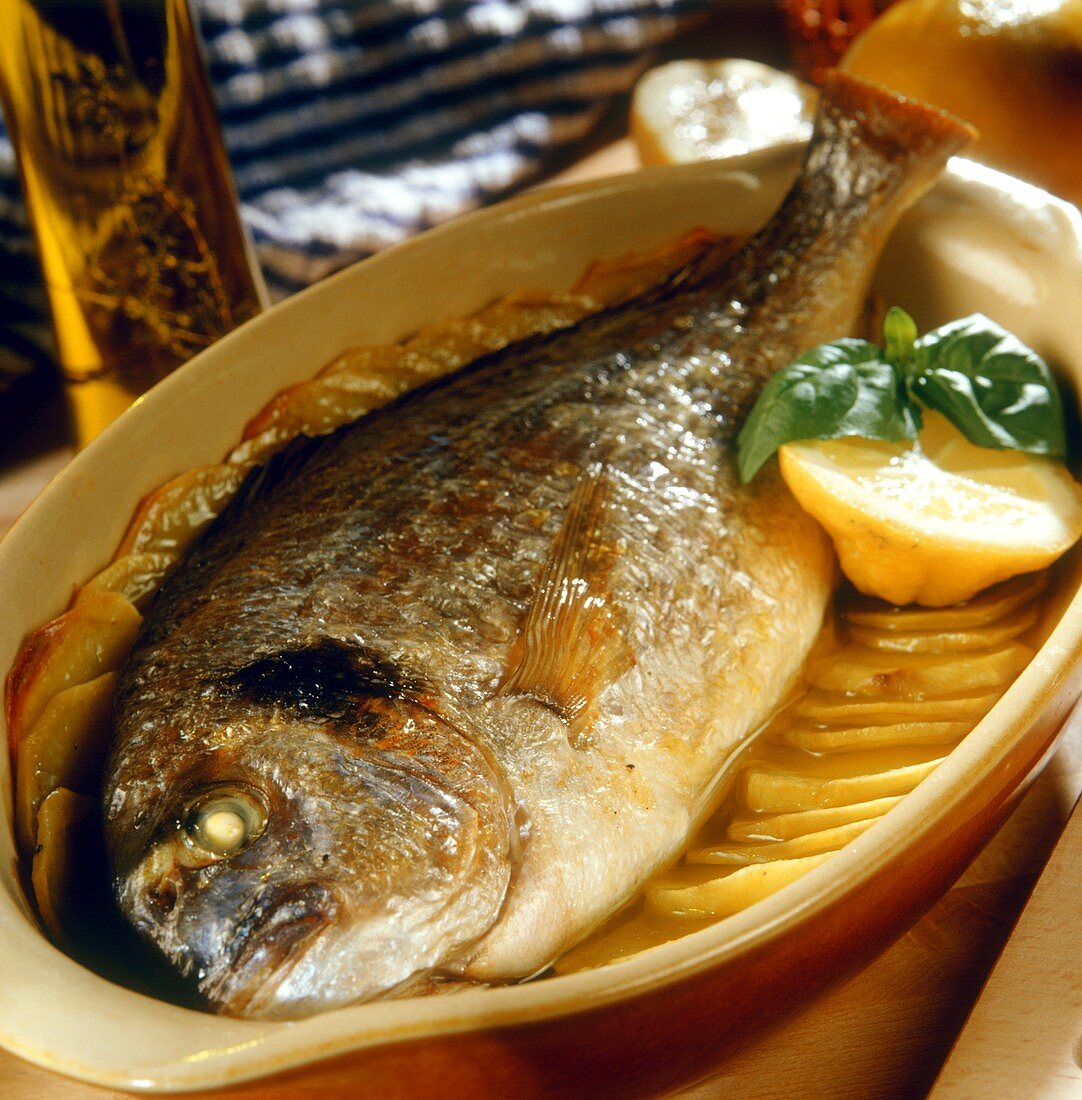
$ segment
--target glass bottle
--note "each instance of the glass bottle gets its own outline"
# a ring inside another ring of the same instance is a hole
[[[95,434],[141,392],[265,305],[266,292],[239,216],[239,207],[197,38],[186,0],[0,0],[0,95],[43,268],[62,370],[69,384],[80,443]]]

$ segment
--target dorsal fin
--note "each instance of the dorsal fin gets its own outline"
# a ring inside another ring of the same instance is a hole
[[[594,463],[584,471],[569,503],[568,510],[541,571],[536,590],[509,655],[507,672],[497,694],[528,696],[552,706],[568,721],[574,738],[589,728],[594,716],[597,699],[608,685],[634,664],[621,613],[610,596],[608,581],[619,550],[602,538],[602,518],[610,484],[602,463]]]

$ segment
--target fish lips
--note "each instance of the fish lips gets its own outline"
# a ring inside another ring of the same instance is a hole
[[[266,885],[253,899],[236,924],[232,935],[224,945],[214,970],[199,982],[201,990],[215,1009],[231,1016],[257,1017],[274,1013],[271,1008],[276,991],[297,961],[335,919],[340,909],[340,900],[333,890],[318,882],[299,884],[286,882]]]

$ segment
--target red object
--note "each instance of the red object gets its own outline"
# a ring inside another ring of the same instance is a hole
[[[827,71],[837,63],[852,40],[873,21],[879,10],[874,0],[785,0],[786,23],[793,63],[801,76],[817,84],[821,82]]]

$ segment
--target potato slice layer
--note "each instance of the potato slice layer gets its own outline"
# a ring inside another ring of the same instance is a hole
[[[84,834],[94,827],[97,813],[97,799],[62,787],[51,792],[41,805],[38,816],[38,839],[32,864],[31,879],[36,904],[43,923],[55,942],[64,945],[70,940],[70,925],[78,911],[77,886],[79,853],[86,847]]]
[[[72,609],[34,632],[26,642],[8,678],[6,699],[9,736],[14,750],[41,715],[50,700],[69,687],[87,683],[107,672],[117,670],[128,652],[142,619],[135,607],[120,594],[105,590],[76,603]]]
[[[246,467],[227,463],[197,468],[180,475],[147,496],[135,514],[117,552],[117,558],[132,554],[161,554],[170,556],[174,560],[217,515],[233,496],[249,471]]]
[[[889,796],[861,803],[853,803],[843,806],[799,811],[774,815],[760,815],[753,818],[735,819],[728,825],[727,834],[733,841],[756,841],[767,840],[786,841],[812,833],[837,828],[857,821],[870,821],[881,816],[900,802],[902,796]]]
[[[16,828],[21,851],[25,854],[32,853],[37,839],[37,814],[42,801],[59,786],[92,795],[97,786],[111,730],[112,706],[116,675],[109,672],[87,683],[68,688],[53,697],[19,746],[16,776]]]
[[[159,586],[162,580],[175,559],[171,554],[151,553],[132,553],[119,558],[104,569],[81,588],[76,597],[76,603],[83,603],[104,591],[112,592],[123,597],[141,611]]]
[[[911,721],[899,723],[865,726],[841,726],[834,728],[795,728],[784,731],[780,736],[787,744],[816,753],[830,753],[855,749],[862,750],[900,746],[925,745],[938,745],[956,742],[971,729],[971,723],[946,721]]]
[[[695,918],[709,917],[718,918],[732,915],[769,896],[827,860],[832,852],[795,859],[780,859],[741,868],[721,877],[692,885],[663,881],[647,886],[646,903],[648,910],[656,913]]]
[[[1002,689],[954,698],[900,699],[887,696],[876,698],[858,698],[846,695],[812,691],[795,702],[790,712],[792,716],[810,722],[844,725],[886,725],[907,722],[961,721],[971,726],[991,709],[1002,693]]]
[[[1022,644],[1013,642],[983,653],[967,653],[963,656],[911,654],[889,654],[856,645],[849,646],[841,652],[813,663],[807,671],[808,682],[814,687],[842,695],[866,697],[884,696],[912,700],[989,692],[1013,680],[1032,657],[1033,649]]]
[[[1033,656],[1029,636],[1040,619],[1037,601],[1048,583],[1043,573],[1012,579],[957,606],[939,609],[899,608],[849,592],[840,615],[805,670],[805,690],[785,707],[747,754],[728,801],[703,830],[705,841],[690,848],[683,865],[646,889],[646,911],[652,919],[695,920],[729,915],[785,886],[858,838],[928,776],[991,708]],[[710,866],[733,869],[712,878],[706,873]]]
[[[756,844],[739,844],[693,849],[685,856],[688,864],[724,865],[743,866],[785,859],[799,858],[835,851],[856,838],[870,826],[875,819],[867,818],[815,832],[810,832],[789,840]]]

